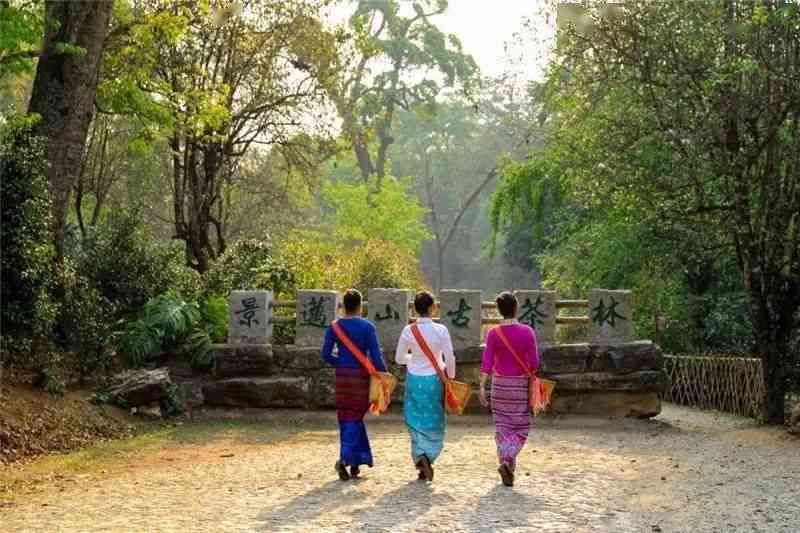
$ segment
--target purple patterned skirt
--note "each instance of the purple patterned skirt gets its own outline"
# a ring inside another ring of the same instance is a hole
[[[492,381],[491,398],[493,415],[496,431],[495,435],[499,464],[506,463],[513,472],[516,466],[516,458],[526,441],[530,430],[529,385],[529,378],[525,376],[502,376],[494,375]]]

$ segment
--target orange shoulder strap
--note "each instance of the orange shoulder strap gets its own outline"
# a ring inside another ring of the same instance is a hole
[[[440,380],[445,384],[447,383],[447,379],[439,365],[436,357],[430,348],[416,323],[411,325],[411,330],[420,348],[425,354],[436,371]]]
[[[332,321],[331,327],[336,336],[359,361],[369,374],[371,375],[376,373],[376,369],[371,361],[347,335],[343,328],[337,323],[339,321]]]
[[[505,346],[511,353],[521,367],[529,377],[533,377],[533,373],[528,365],[518,353],[514,349],[508,339],[503,332],[501,326],[498,326],[492,330],[498,335],[498,336]]]

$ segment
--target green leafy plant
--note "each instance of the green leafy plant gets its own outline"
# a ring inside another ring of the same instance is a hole
[[[141,318],[129,324],[121,336],[119,347],[119,351],[127,365],[134,367],[139,367],[143,365],[150,359],[163,353],[168,349],[176,346],[194,332],[200,318],[199,305],[194,302],[188,302],[171,293],[167,293],[151,300],[145,305]]]

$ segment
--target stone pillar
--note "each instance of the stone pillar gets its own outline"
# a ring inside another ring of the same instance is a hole
[[[412,296],[412,291],[403,289],[379,288],[371,288],[368,292],[368,313],[367,318],[375,324],[381,346],[394,350],[404,327],[408,325],[409,313],[409,306]]]
[[[593,343],[600,344],[629,342],[633,340],[634,335],[632,309],[632,291],[617,290],[591,289],[589,293],[589,316],[591,323],[591,339]]]
[[[270,305],[274,294],[270,291],[231,291],[229,298],[229,321],[228,344],[267,344],[272,334],[271,313]]]
[[[296,329],[295,346],[322,346],[324,340],[325,330],[336,317],[341,298],[339,293],[335,291],[313,290],[298,290],[297,295],[296,318]]]
[[[457,350],[481,344],[481,312],[482,295],[480,290],[441,290],[440,295],[440,313],[441,323],[447,326],[453,342],[454,348]]]
[[[518,316],[519,322],[530,326],[535,330],[538,343],[555,343],[557,309],[556,304],[557,295],[555,291],[526,290],[519,290],[514,292],[519,303]]]

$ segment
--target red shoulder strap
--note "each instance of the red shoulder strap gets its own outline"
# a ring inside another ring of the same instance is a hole
[[[503,332],[501,326],[496,326],[493,330],[498,336],[505,346],[511,353],[521,367],[529,377],[533,377],[533,373],[528,365],[524,360],[515,350]]]
[[[336,336],[359,361],[369,374],[371,375],[376,373],[376,369],[371,361],[361,350],[347,335],[343,328],[337,323],[339,321],[332,321],[331,327]]]
[[[439,365],[436,357],[430,348],[421,332],[418,325],[415,322],[410,328],[419,346],[424,353],[435,370],[443,384],[447,383],[447,379]]]

